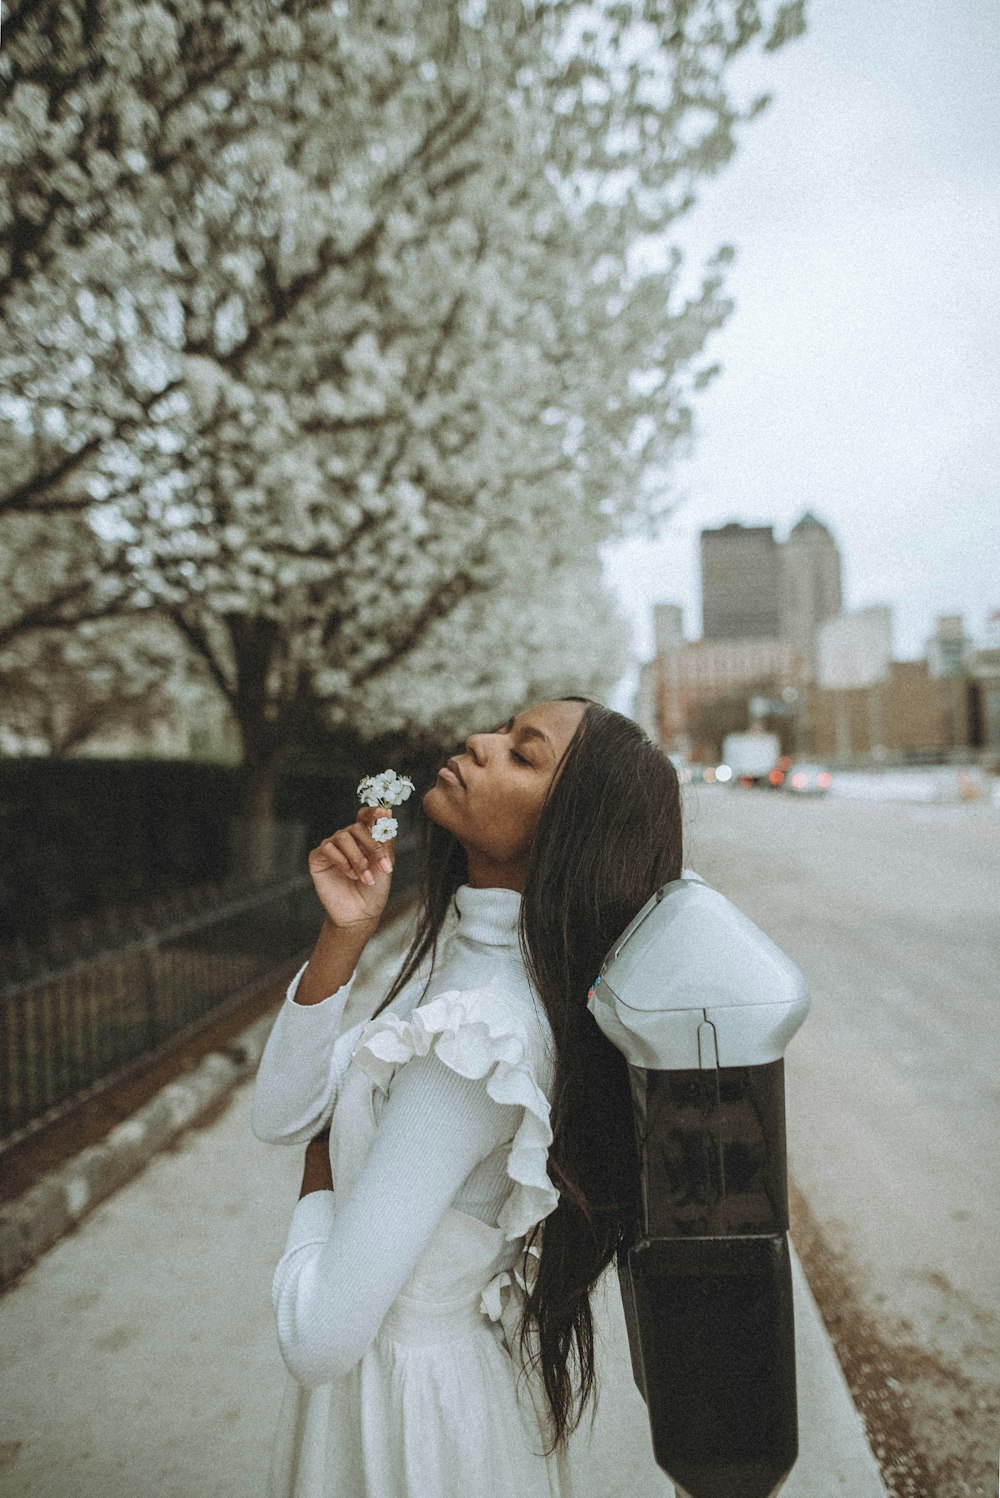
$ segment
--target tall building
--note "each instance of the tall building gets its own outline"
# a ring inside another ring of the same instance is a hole
[[[656,653],[682,645],[684,641],[683,626],[683,610],[681,606],[673,603],[662,603],[654,606],[654,649]]]
[[[984,644],[986,649],[995,649],[1000,648],[1000,609],[996,609],[988,616],[985,623],[984,638]]]
[[[841,558],[837,544],[827,526],[807,510],[792,529],[781,547],[781,579],[779,613],[781,637],[794,644],[803,663],[803,672],[805,680],[815,680],[818,671],[817,638],[822,622],[842,612]]]
[[[869,713],[866,752],[882,755],[888,748],[884,714],[886,686],[892,676],[892,609],[886,605],[873,605],[831,617],[821,625],[817,639],[817,668],[815,680],[820,690],[813,698],[813,706],[818,710],[823,701],[829,700],[834,714],[834,753],[849,756],[856,746],[850,719],[852,701],[861,696]],[[810,740],[818,753],[823,742],[821,725],[810,717],[808,727]]]
[[[824,622],[819,631],[817,646],[818,669],[817,677],[820,687],[841,690],[863,687],[887,680],[892,653],[892,608],[887,605],[871,605],[838,615]]]
[[[934,632],[926,641],[925,657],[931,676],[935,678],[949,678],[961,676],[969,658],[973,641],[966,635],[963,615],[938,615]]]
[[[994,610],[986,620],[984,645],[971,653],[970,670],[973,681],[974,705],[974,744],[990,754],[992,763],[1000,770],[1000,610]]]
[[[637,724],[657,743],[660,738],[660,729],[658,705],[657,667],[655,656],[652,661],[640,663],[637,686],[633,698],[630,715]]]
[[[702,530],[700,534],[703,634],[705,641],[745,639],[780,638],[779,598],[781,579],[780,554],[772,526],[746,526],[738,522],[731,522],[719,528]]]

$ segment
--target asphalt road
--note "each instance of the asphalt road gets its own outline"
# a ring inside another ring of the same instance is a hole
[[[733,900],[800,965],[810,984],[813,1008],[785,1058],[794,1238],[890,1490],[901,1498],[990,1498],[996,1492],[1000,1419],[1000,1196],[997,1189],[1000,1130],[1000,811],[983,805],[918,806],[827,798],[796,799],[763,789],[687,787],[685,862]]]

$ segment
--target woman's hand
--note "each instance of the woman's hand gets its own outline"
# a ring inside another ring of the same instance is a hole
[[[355,822],[326,838],[309,854],[308,865],[317,895],[332,926],[342,929],[364,924],[377,925],[390,894],[395,840],[380,844],[372,837],[370,829],[374,822],[392,814],[383,808],[362,806]]]
[[[330,1127],[328,1127],[312,1138],[306,1148],[300,1199],[309,1193],[319,1190],[333,1190],[333,1184],[329,1148]]]

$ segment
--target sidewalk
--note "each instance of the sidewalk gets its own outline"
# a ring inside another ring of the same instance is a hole
[[[5,1498],[118,1498],[248,1498],[261,1493],[285,1370],[275,1340],[269,1287],[301,1181],[302,1150],[261,1144],[250,1129],[251,1081],[245,1078],[154,1154],[143,1172],[100,1204],[0,1297],[0,1344],[5,1349],[0,1384],[0,1494]],[[793,1253],[799,1398],[800,1456],[781,1498],[885,1498],[885,1490],[819,1315]],[[602,1396],[592,1436],[587,1416],[572,1443],[579,1498],[670,1498],[672,1487],[652,1461],[645,1407],[633,1383],[616,1280],[612,1269],[596,1296]],[[407,924],[402,922],[371,944],[351,1005],[373,1004],[396,958]],[[258,1057],[274,1015],[257,1022],[243,1037],[249,1053]]]

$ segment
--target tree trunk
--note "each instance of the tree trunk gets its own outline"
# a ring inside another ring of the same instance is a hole
[[[226,618],[236,670],[236,686],[232,706],[239,728],[243,748],[239,807],[232,831],[230,863],[232,875],[264,881],[289,871],[283,843],[284,832],[275,819],[275,791],[278,775],[289,754],[300,725],[301,702],[274,702],[269,693],[269,673],[280,645],[280,625],[274,620],[234,615]]]
[[[241,789],[239,809],[232,825],[230,845],[230,872],[235,877],[264,881],[274,876],[279,870],[280,827],[275,817],[275,790],[279,765],[277,758],[267,760],[255,759],[245,762],[240,779]]]

